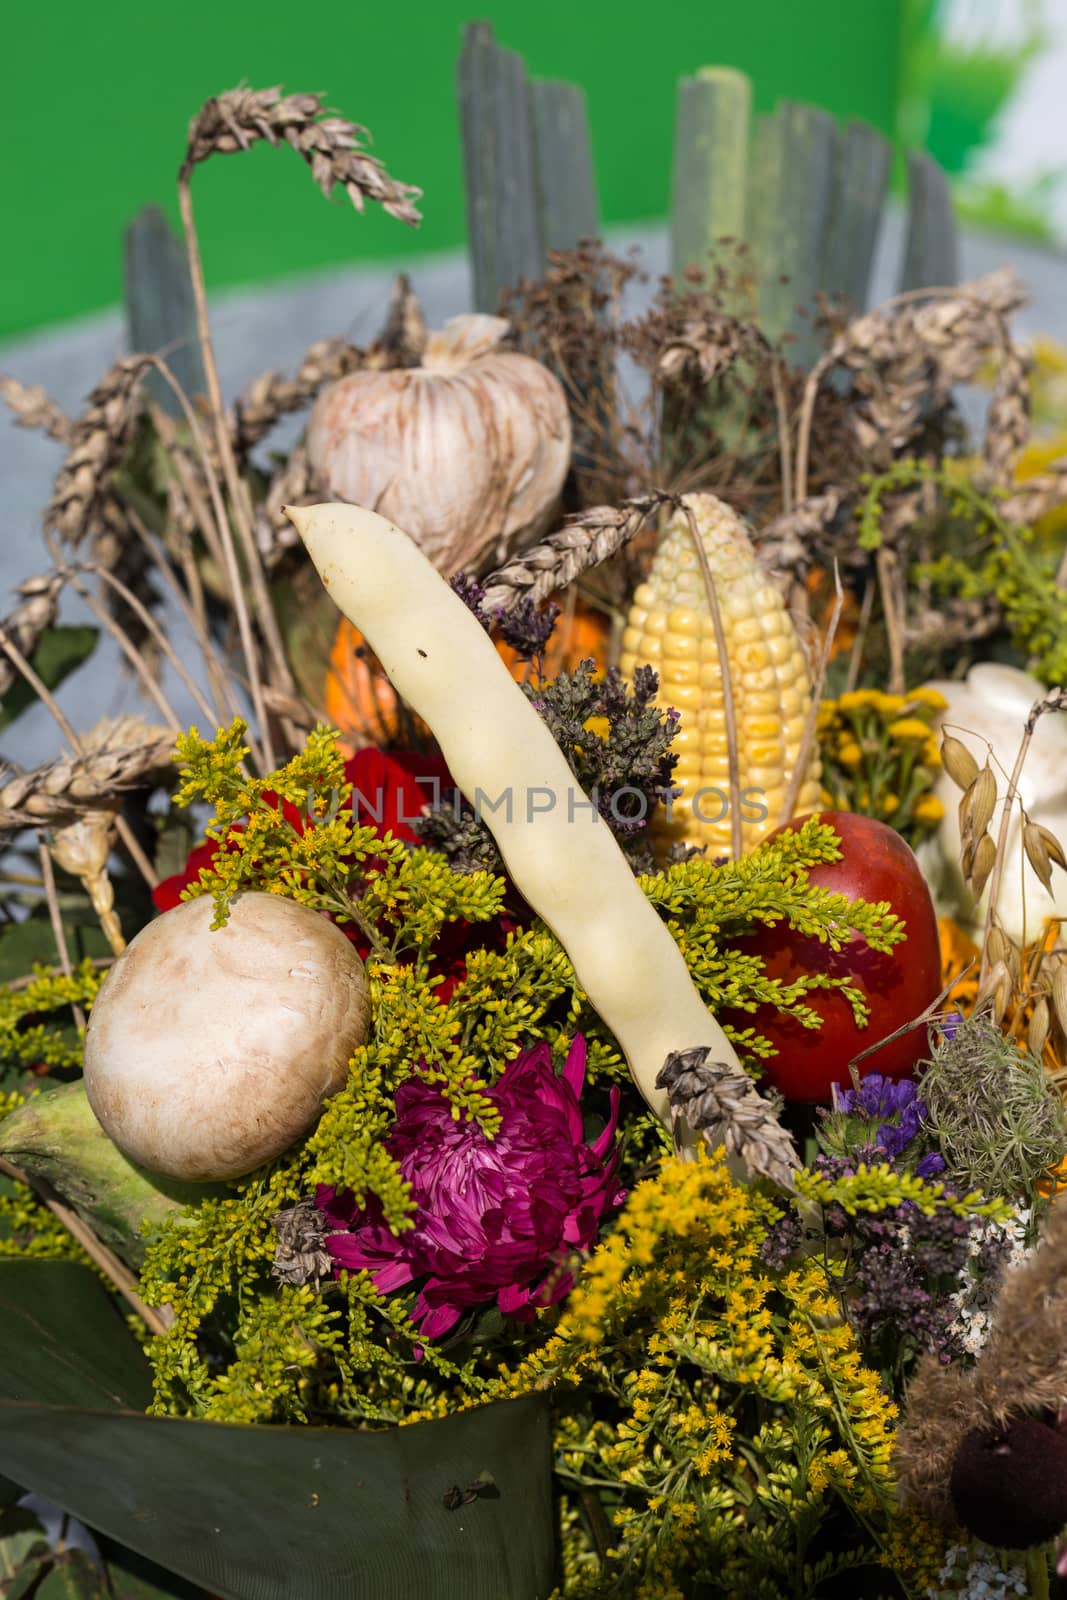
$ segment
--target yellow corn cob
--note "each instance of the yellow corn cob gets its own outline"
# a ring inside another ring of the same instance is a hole
[[[659,673],[658,704],[675,708],[682,717],[673,747],[680,757],[672,781],[684,793],[672,803],[670,818],[658,812],[655,830],[656,848],[664,855],[674,842],[707,847],[708,857],[730,853],[729,766],[721,666],[704,579],[694,542],[694,529],[706,553],[723,623],[737,729],[743,846],[747,850],[781,822],[785,796],[797,759],[813,689],[806,657],[780,593],[761,568],[743,523],[729,506],[710,494],[685,497],[693,523],[682,509],[674,512],[666,526],[648,579],[635,592],[623,641],[621,672],[630,678],[638,665],[649,664]],[[818,751],[814,746],[798,796],[797,815],[817,807],[820,796]]]

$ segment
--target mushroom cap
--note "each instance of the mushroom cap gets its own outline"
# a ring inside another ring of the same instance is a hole
[[[347,938],[322,915],[291,900],[265,893],[243,893],[233,900],[225,927],[212,931],[213,900],[206,895],[181,904],[146,926],[117,960],[93,1005],[85,1043],[85,1085],[91,1107],[104,1129],[126,1156],[151,1171],[190,1181],[213,1181],[243,1175],[282,1153],[312,1127],[324,1101],[344,1087],[349,1059],[370,1031],[368,985],[361,960]]]

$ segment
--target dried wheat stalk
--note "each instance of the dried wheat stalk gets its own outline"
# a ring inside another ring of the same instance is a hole
[[[99,809],[113,809],[116,797],[126,790],[138,788],[165,775],[171,769],[176,737],[168,730],[143,725],[138,718],[124,718],[102,727],[91,744],[87,735],[83,741],[84,755],[63,757],[43,767],[21,774],[9,766],[0,766],[0,833],[12,832],[28,826],[63,826]]]
[[[567,520],[565,526],[490,575],[485,581],[483,605],[488,613],[509,609],[523,598],[539,604],[552,593],[563,588],[587,570],[611,558],[636,536],[662,505],[675,503],[675,497],[657,491],[623,501],[622,507],[596,506]]]
[[[987,415],[984,448],[987,481],[995,487],[1009,489],[1013,481],[1015,463],[1030,434],[1030,389],[1029,376],[1033,363],[1031,354],[1020,346],[1009,341],[1003,351],[996,382]]]
[[[266,498],[257,509],[255,527],[257,548],[267,570],[272,572],[290,551],[301,546],[300,538],[289,518],[283,514],[283,507],[315,503],[327,495],[325,487],[312,471],[304,445],[298,445],[291,452],[284,466],[272,478]]]
[[[190,123],[187,152],[178,178],[186,182],[193,167],[214,155],[243,152],[262,139],[275,146],[285,141],[309,165],[314,180],[328,199],[338,183],[344,188],[357,211],[363,211],[365,199],[377,200],[390,215],[410,225],[420,221],[414,202],[421,194],[419,188],[392,180],[382,163],[361,148],[367,130],[340,117],[326,115],[320,94],[282,94],[280,85],[264,90],[238,88],[209,99]]]
[[[1067,455],[1051,464],[1047,471],[1017,484],[1000,503],[1001,512],[1010,521],[1023,524],[1031,524],[1055,507],[1067,501]]]
[[[0,396],[14,414],[17,426],[40,431],[68,447],[73,444],[75,424],[48,395],[42,385],[24,385],[11,375],[0,375]]]
[[[712,1149],[724,1144],[727,1153],[739,1157],[754,1177],[765,1177],[787,1189],[793,1188],[793,1173],[800,1164],[794,1142],[777,1117],[774,1106],[757,1091],[748,1076],[737,1066],[716,1060],[712,1049],[696,1048],[670,1053],[656,1080],[656,1087],[667,1090],[676,1148],[682,1149],[681,1123],[705,1139]]]
[[[885,467],[913,441],[930,413],[946,405],[953,385],[973,380],[991,349],[1011,349],[1006,319],[1027,300],[1025,289],[1013,271],[1002,269],[950,293],[901,296],[849,323],[813,368],[807,380],[798,428],[796,486],[797,501],[806,498],[811,428],[817,391],[824,378],[837,366],[850,372],[854,392],[848,415],[857,444],[872,467]]]
[[[122,460],[132,438],[138,415],[137,392],[145,372],[154,364],[151,356],[135,355],[118,361],[90,394],[88,407],[72,426],[72,445],[55,481],[52,497],[46,512],[46,525],[54,528],[69,544],[78,544],[104,519],[111,475]]]
[[[32,656],[43,632],[55,624],[58,614],[58,599],[66,580],[66,576],[56,571],[28,579],[17,587],[16,593],[23,597],[20,603],[0,625],[0,631],[9,637],[24,656]],[[7,694],[17,675],[17,669],[6,655],[0,662],[0,698]]]
[[[273,371],[263,373],[247,386],[237,401],[229,420],[234,449],[239,456],[245,456],[275,425],[281,416],[304,409],[324,386],[362,367],[366,361],[366,353],[342,338],[327,338],[318,341],[307,350],[297,374],[290,380]]]

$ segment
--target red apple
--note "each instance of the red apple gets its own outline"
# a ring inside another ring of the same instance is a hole
[[[815,938],[799,936],[785,924],[758,928],[738,942],[738,948],[763,958],[768,976],[790,982],[813,971],[848,978],[860,991],[871,1010],[865,1027],[857,1028],[850,1005],[837,991],[811,991],[803,1002],[823,1017],[820,1029],[810,1029],[766,1004],[753,1014],[731,1013],[735,1026],[753,1026],[776,1047],[778,1054],[764,1063],[764,1083],[779,1090],[788,1101],[829,1104],[833,1082],[848,1086],[850,1060],[919,1015],[936,998],[942,987],[939,935],[935,907],[914,853],[897,832],[881,822],[861,814],[826,811],[819,814],[841,838],[842,859],[813,867],[808,876],[812,883],[867,902],[886,901],[906,925],[907,937],[887,953],[876,952],[857,936],[836,953]],[[926,1029],[918,1027],[869,1056],[860,1069],[896,1079],[908,1076],[927,1050]],[[807,818],[798,818],[768,837],[798,828]]]

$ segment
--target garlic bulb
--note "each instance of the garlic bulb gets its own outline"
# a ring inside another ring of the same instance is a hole
[[[971,668],[965,682],[939,680],[928,684],[946,699],[949,708],[938,715],[938,725],[966,746],[981,768],[989,758],[1000,798],[988,828],[995,842],[999,837],[1003,801],[1031,707],[1048,694],[1045,686],[1022,671],[1004,664],[985,662]],[[1011,819],[997,907],[998,919],[1009,937],[1019,942],[1036,938],[1045,919],[1054,916],[1067,918],[1067,872],[1054,866],[1050,894],[1027,863],[1022,844],[1022,818],[1017,804]],[[1019,796],[1030,819],[1049,828],[1067,846],[1067,717],[1052,712],[1038,719],[1019,781]],[[934,844],[926,844],[919,857],[938,897],[939,907],[974,929],[984,924],[990,886],[977,904],[962,878],[960,867],[959,789],[943,771],[934,787],[946,810]]]
[[[572,434],[565,394],[558,380],[534,358],[498,348],[511,328],[506,320],[484,314],[453,317],[441,332],[429,334],[419,367],[354,372],[323,391],[312,410],[307,437],[309,463],[333,496],[378,512],[405,529],[445,577],[461,570],[478,571],[537,538],[550,525],[569,465]]]
[[[367,1037],[369,1022],[368,988],[363,965],[348,939],[331,923],[313,910],[275,895],[248,892],[234,899],[225,928],[210,929],[215,907],[209,895],[183,903],[145,927],[116,961],[93,1006],[85,1042],[85,1085],[92,1111],[125,1156],[152,1172],[198,1183],[240,1176],[282,1153],[312,1126],[324,1101],[345,1084],[350,1056]]]

